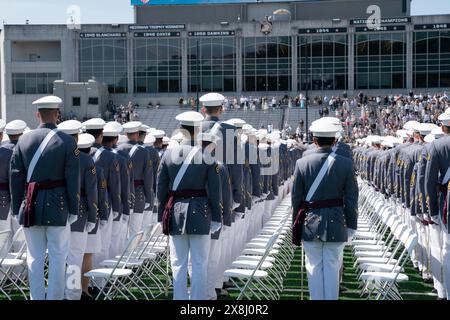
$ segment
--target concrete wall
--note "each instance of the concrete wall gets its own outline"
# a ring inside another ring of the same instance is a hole
[[[15,61],[61,61],[61,41],[44,41],[40,42],[32,41],[13,41],[11,46],[12,54],[12,60]],[[34,58],[34,60],[31,59]]]

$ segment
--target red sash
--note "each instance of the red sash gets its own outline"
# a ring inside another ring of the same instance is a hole
[[[27,184],[26,189],[27,187],[26,194],[26,202],[24,212],[24,216],[23,223],[24,229],[35,225],[35,203],[37,195],[39,190],[48,190],[57,188],[61,188],[66,186],[65,180],[56,180],[58,181],[35,182],[31,182]]]
[[[306,217],[307,213],[309,209],[314,210],[325,208],[338,207],[343,207],[343,199],[342,198],[338,199],[321,200],[309,202],[305,201],[301,203],[300,208],[298,212],[292,227],[292,243],[298,246],[301,244],[302,234],[302,226]]]
[[[180,198],[184,198],[195,197],[193,198],[202,197],[206,197],[207,195],[206,190],[201,190],[183,189],[185,190],[173,191],[169,191],[168,195],[169,195],[168,199],[165,206],[162,219],[163,227],[163,232],[165,235],[169,235],[170,225],[171,212],[173,208],[176,199]]]

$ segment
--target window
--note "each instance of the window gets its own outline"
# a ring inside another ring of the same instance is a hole
[[[190,38],[188,41],[188,87],[190,92],[196,92],[198,88],[200,92],[215,91],[228,92],[236,90],[236,69],[235,38],[222,37],[224,38]],[[197,56],[197,42],[198,44],[198,52],[199,56]]]
[[[291,68],[291,41],[290,37],[257,37],[253,38],[244,38],[243,59],[243,81],[244,91],[248,92],[257,91],[290,91],[292,75]]]
[[[72,97],[72,105],[73,107],[77,107],[81,106],[81,98],[79,97]]]
[[[99,98],[97,97],[89,97],[88,101],[88,105],[98,105],[99,103]]]
[[[127,43],[125,39],[80,39],[80,81],[86,82],[94,77],[98,81],[106,84],[110,93],[128,93],[127,66]]]
[[[135,93],[156,93],[181,92],[181,39],[177,38],[149,38],[147,39],[135,39],[134,44],[134,89]]]
[[[396,88],[401,89],[406,87],[406,35],[403,33],[372,33],[368,34],[359,34],[355,35],[355,89],[391,89]]]
[[[450,30],[443,30],[441,31],[434,31],[428,32],[426,31],[414,32],[413,65],[413,86],[416,88],[427,88],[450,87]]]
[[[61,79],[61,73],[12,73],[12,80],[13,84],[12,86],[13,90],[13,94],[53,94],[53,81]]]
[[[299,49],[298,66],[299,82],[298,86],[299,90],[306,90],[307,88],[311,90],[346,90],[348,85],[347,80],[348,76],[347,59],[348,52],[347,47],[347,35],[315,35],[311,36],[299,36]]]

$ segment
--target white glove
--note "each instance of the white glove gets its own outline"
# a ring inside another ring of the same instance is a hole
[[[127,215],[122,215],[121,221],[123,222],[121,223],[127,224],[129,220],[129,216]]]
[[[134,209],[130,209],[130,216],[134,213]]]
[[[119,215],[119,213],[118,212],[114,212],[113,210],[113,219],[116,219]]]
[[[439,215],[433,215],[435,216],[430,216],[432,222],[436,224],[440,224],[440,220]]]
[[[96,224],[91,222],[87,222],[85,229],[87,233],[88,232],[89,233],[90,232],[95,228]]]
[[[70,225],[74,223],[78,220],[78,215],[76,215],[70,214],[68,218],[68,221]]]
[[[233,210],[239,207],[240,205],[240,204],[235,202],[234,200],[233,203],[232,210]]]
[[[12,215],[11,213],[12,218],[16,221],[18,222],[19,220],[19,215]]]
[[[424,214],[416,214],[416,218],[420,221],[423,221],[424,219]]]
[[[347,242],[350,243],[352,240],[356,232],[356,230],[348,228],[348,238]]]
[[[100,227],[102,228],[106,226],[108,222],[107,220],[100,220]]]
[[[152,211],[153,208],[149,207],[152,205],[149,203],[145,203],[144,210],[147,211]]]
[[[212,221],[211,223],[211,227],[210,228],[211,234],[213,234],[217,232],[221,228],[222,224],[220,222],[216,222]]]
[[[259,197],[255,196],[252,196],[252,201],[255,202],[259,200]]]

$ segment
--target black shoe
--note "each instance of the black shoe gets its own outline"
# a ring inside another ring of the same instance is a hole
[[[441,300],[448,300],[445,298],[439,298],[439,296],[436,300],[440,301]]]
[[[228,281],[226,282],[224,282],[223,285],[223,289],[232,288],[236,287],[235,286],[232,282]]]
[[[437,294],[437,291],[434,287],[431,292],[435,294]]]
[[[217,297],[218,298],[220,298],[228,296],[228,291],[224,289],[215,288],[217,289],[215,289]]]
[[[348,291],[348,290],[345,286],[341,285],[339,287],[339,293],[343,293]]]
[[[82,292],[81,299],[79,300],[94,300],[94,298],[89,294],[85,292]]]
[[[89,287],[88,289],[88,293],[93,297],[97,296],[100,292],[100,291],[101,290],[96,287]]]
[[[427,278],[423,280],[424,282],[428,284],[432,284],[433,283],[433,279],[431,278]]]

